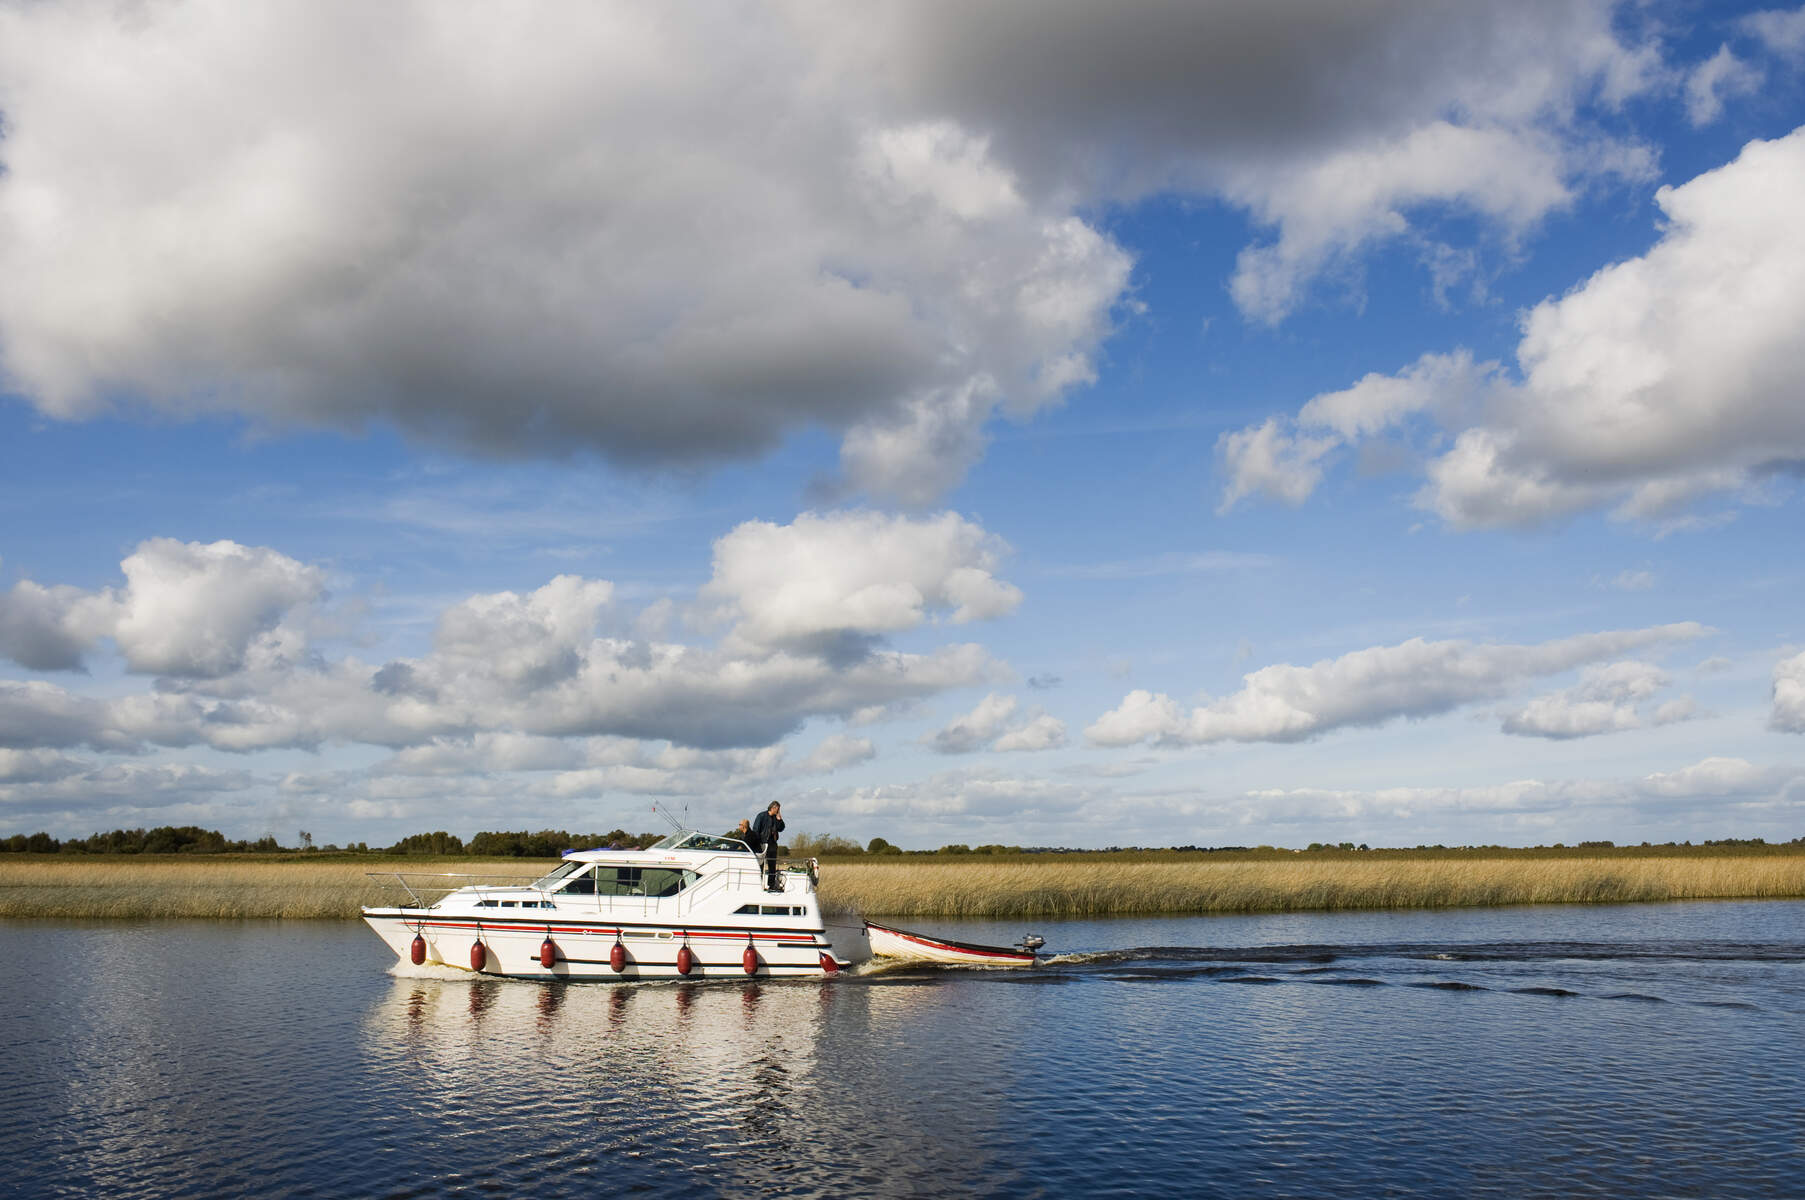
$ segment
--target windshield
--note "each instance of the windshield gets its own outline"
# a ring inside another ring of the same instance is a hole
[[[648,849],[663,850],[676,849],[750,853],[749,847],[738,840],[685,830],[677,832],[662,839]]]
[[[568,861],[561,864],[549,874],[537,881],[531,886],[537,889],[547,890],[553,887],[558,881],[583,868],[586,864],[580,861]]]

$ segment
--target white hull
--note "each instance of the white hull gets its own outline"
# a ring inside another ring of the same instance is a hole
[[[1032,965],[1036,959],[1032,952],[1012,947],[994,947],[953,941],[867,922],[865,928],[873,956],[895,959],[966,965]]]
[[[645,851],[576,851],[547,877],[527,886],[478,883],[459,887],[429,904],[422,894],[473,877],[393,874],[414,900],[411,905],[363,909],[364,919],[402,961],[463,970],[511,978],[573,980],[708,979],[821,976],[845,966],[832,952],[816,896],[814,861],[778,872],[778,890],[768,891],[765,867],[738,842],[684,831]]]
[[[410,961],[416,932],[425,940],[426,964],[471,970],[471,949],[479,939],[484,947],[484,975],[520,978],[570,980],[704,979],[747,978],[743,954],[749,944],[756,950],[758,977],[820,976],[827,973],[822,956],[834,957],[824,931],[800,928],[758,929],[563,921],[541,918],[505,921],[487,916],[479,918],[408,909],[366,909],[363,918],[403,961]],[[687,977],[678,972],[678,952],[687,944],[693,961]],[[554,946],[554,963],[549,969],[541,964],[541,946],[549,936]],[[620,973],[611,967],[611,953],[617,941],[623,946],[626,960]]]

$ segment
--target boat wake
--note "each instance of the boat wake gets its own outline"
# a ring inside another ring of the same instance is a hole
[[[1564,961],[1600,962],[1627,961],[1805,963],[1805,942],[1660,941],[1631,943],[1604,942],[1538,941],[1463,944],[1423,943],[1298,944],[1245,947],[1201,947],[1161,946],[1053,955],[1043,960],[1046,966],[1104,966],[1134,963],[1188,963],[1328,965],[1382,959],[1454,963],[1526,963]]]

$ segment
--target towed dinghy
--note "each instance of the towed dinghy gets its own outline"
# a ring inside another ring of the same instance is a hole
[[[864,927],[873,957],[954,964],[1003,966],[1032,965],[1036,960],[1035,951],[1044,945],[1044,939],[1029,934],[1014,946],[1002,947],[963,942],[900,929],[866,921]]]

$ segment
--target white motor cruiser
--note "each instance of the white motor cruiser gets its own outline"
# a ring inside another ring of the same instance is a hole
[[[743,842],[687,830],[674,833],[644,850],[573,850],[553,872],[530,884],[461,883],[477,877],[396,873],[371,876],[401,884],[410,901],[397,907],[365,907],[363,918],[403,960],[509,977],[564,980],[823,976],[842,968],[828,941],[818,898],[815,859],[780,862],[778,890],[768,891],[764,865]]]

